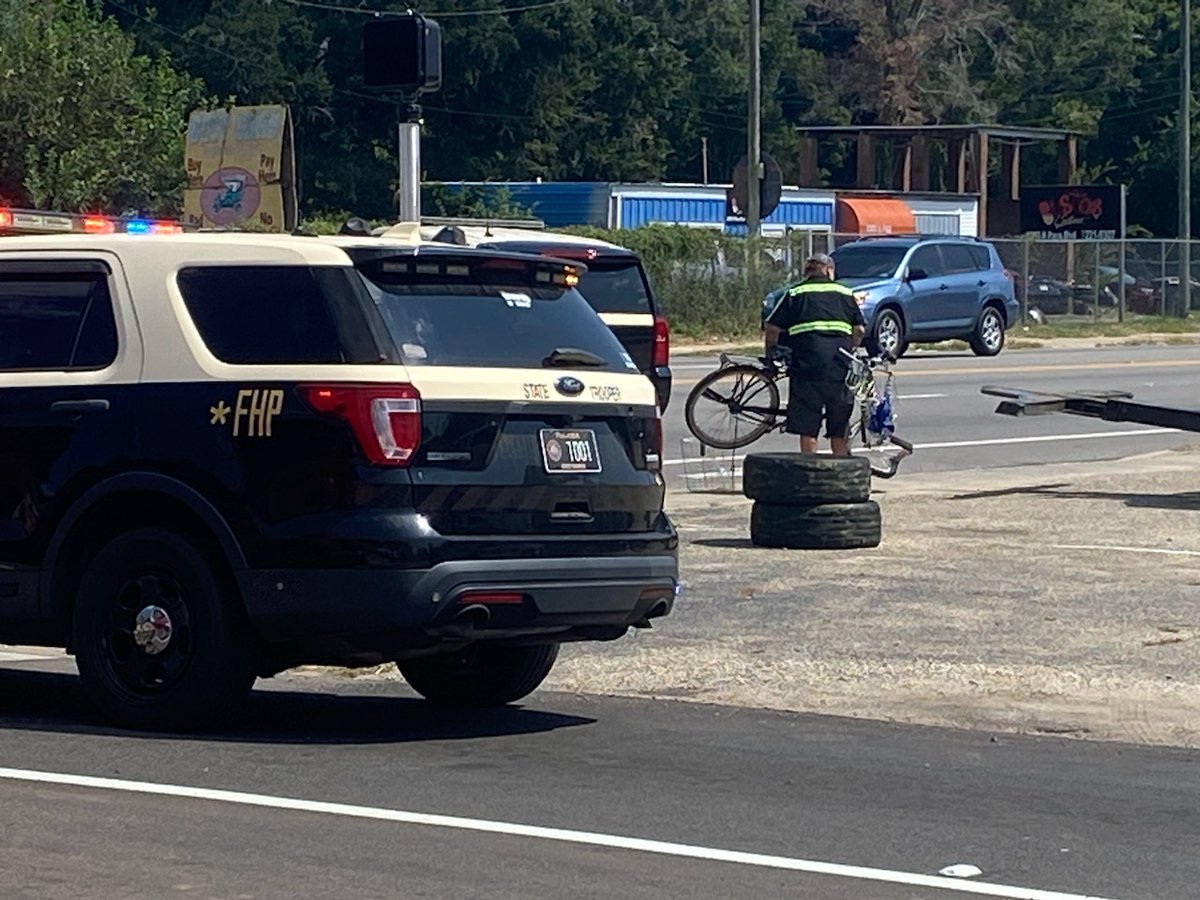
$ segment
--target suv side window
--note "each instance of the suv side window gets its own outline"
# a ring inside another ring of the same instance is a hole
[[[363,309],[370,300],[353,270],[333,267],[229,265],[184,268],[177,274],[177,283],[190,316],[209,350],[223,362],[241,365],[379,363],[383,356]]]
[[[977,270],[976,260],[971,252],[972,248],[963,244],[946,243],[940,246],[947,274],[971,273]]]
[[[968,248],[975,263],[976,270],[985,271],[991,269],[992,264],[991,256],[987,246],[981,245],[970,245]]]
[[[946,273],[939,248],[936,244],[929,244],[917,248],[913,253],[909,262],[909,271],[919,269],[924,271],[927,277],[937,277]]]
[[[31,264],[16,262],[0,266],[0,371],[75,370],[100,370],[115,362],[118,349],[117,333],[106,271],[102,266],[86,263],[45,263]]]

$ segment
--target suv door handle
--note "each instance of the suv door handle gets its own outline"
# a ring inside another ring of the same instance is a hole
[[[939,285],[939,290],[944,291],[949,289],[948,285],[943,283]]]
[[[51,404],[50,409],[53,413],[72,414],[81,414],[107,411],[110,407],[109,401],[105,399],[85,399],[87,400],[58,401]]]

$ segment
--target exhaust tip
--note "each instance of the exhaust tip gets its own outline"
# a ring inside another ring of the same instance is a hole
[[[474,604],[464,608],[455,615],[454,620],[456,624],[462,624],[471,629],[483,629],[489,624],[491,613],[487,606],[480,604]]]

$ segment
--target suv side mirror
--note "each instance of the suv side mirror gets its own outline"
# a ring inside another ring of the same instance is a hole
[[[906,280],[913,282],[923,280],[928,278],[928,273],[921,268],[909,267]]]

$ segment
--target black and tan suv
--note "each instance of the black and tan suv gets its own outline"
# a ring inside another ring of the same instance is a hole
[[[19,237],[0,239],[0,633],[0,642],[64,647],[74,655],[89,695],[111,719],[140,727],[192,727],[222,716],[261,677],[304,663],[366,665],[394,659],[412,687],[432,701],[493,706],[522,698],[546,678],[561,642],[612,640],[671,611],[677,590],[677,535],[662,509],[661,428],[652,387],[574,287],[583,268],[527,255],[423,244],[355,248],[354,242],[290,236],[195,234]]]

